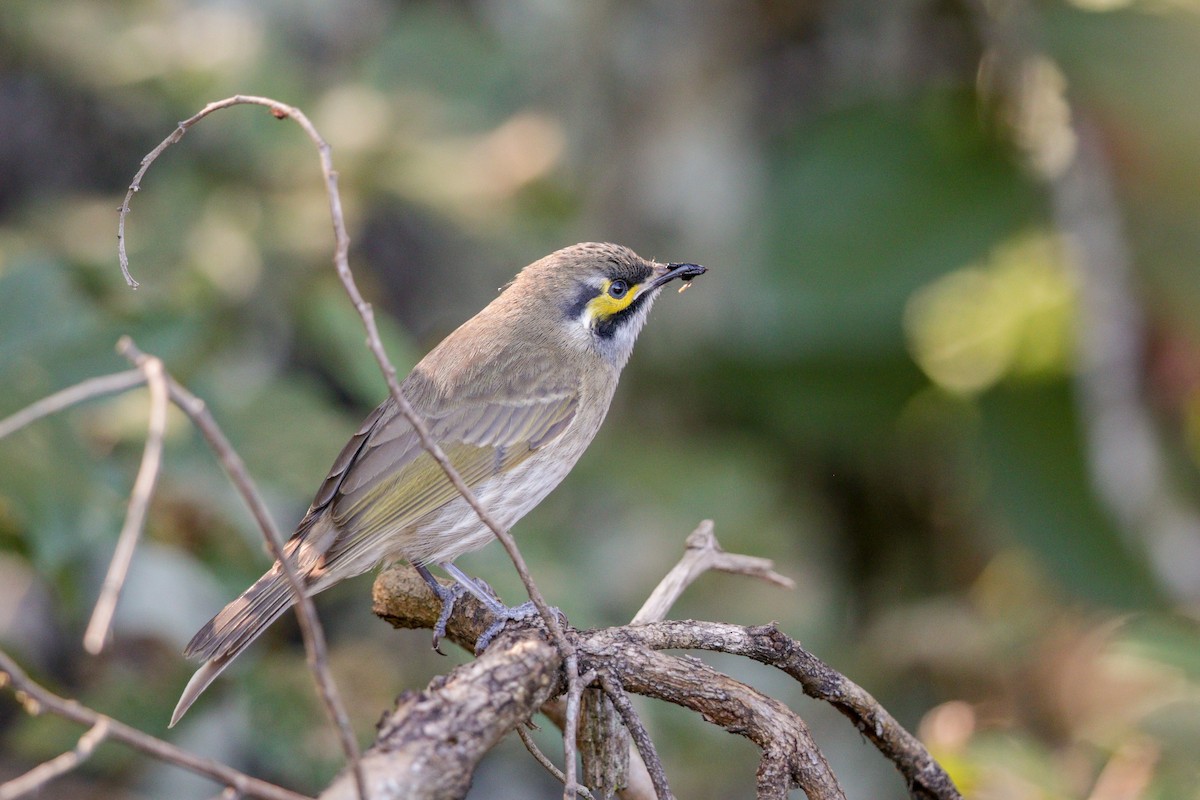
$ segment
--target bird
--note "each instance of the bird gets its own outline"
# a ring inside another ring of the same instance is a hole
[[[467,485],[500,525],[510,529],[567,476],[600,429],[636,340],[658,295],[666,284],[681,279],[680,292],[707,268],[691,263],[656,263],[618,244],[592,242],[565,247],[526,266],[480,311],[433,348],[400,383],[402,392]],[[434,640],[435,650],[455,597],[465,590],[479,598],[502,622],[513,613],[484,585],[452,564],[457,557],[487,545],[494,537],[419,441],[417,433],[390,396],[370,413],[339,454],[283,550],[310,596],[383,563],[405,560],[414,566],[444,604]],[[278,560],[262,577],[203,626],[185,648],[184,656],[204,661],[184,689],[170,722],[171,728],[228,664],[296,601]],[[453,590],[443,587],[428,570],[434,564],[454,579]]]

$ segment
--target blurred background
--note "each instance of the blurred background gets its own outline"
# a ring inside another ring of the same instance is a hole
[[[580,628],[625,623],[680,554],[687,532],[709,517],[726,549],[770,557],[799,584],[795,592],[712,574],[689,590],[673,614],[751,624],[772,620],[872,693],[939,756],[967,795],[982,798],[1200,798],[1200,280],[1200,3],[1189,0],[647,2],[521,0],[281,2],[233,0],[4,0],[0,19],[0,418],[79,380],[127,368],[112,346],[126,332],[206,401],[250,468],[284,529],[295,525],[340,446],[386,391],[331,265],[332,235],[315,153],[299,129],[246,106],[204,121],[151,168],[127,222],[135,292],[123,284],[115,255],[116,210],[141,157],[205,103],[239,92],[269,95],[305,109],[335,150],[359,285],[381,313],[389,352],[401,371],[481,306],[525,263],[577,240],[615,240],[658,260],[702,262],[712,270],[684,296],[663,296],[627,372],[605,428],[565,484],[515,530],[541,589]],[[119,529],[145,437],[148,403],[144,388],[72,410],[0,441],[0,644],[48,687],[156,735],[300,791],[317,792],[340,766],[340,749],[313,693],[294,619],[281,619],[169,733],[165,722],[193,666],[179,655],[191,633],[269,565],[258,532],[197,433],[174,413],[158,491],[105,655],[88,657],[79,643]],[[371,616],[367,576],[320,596],[336,675],[364,744],[391,698],[466,659],[432,654],[428,632],[395,632]],[[642,704],[679,797],[748,797],[758,750],[675,708]],[[805,699],[786,677],[733,658],[711,662],[790,704],[808,720],[851,797],[902,798],[903,781],[839,714]],[[220,787],[111,744],[39,796],[211,798]],[[0,695],[0,781],[73,746],[82,729],[54,719],[30,718]],[[471,798],[552,798],[560,792],[516,743],[506,742],[483,762]],[[459,562],[515,603],[522,589],[495,545]]]

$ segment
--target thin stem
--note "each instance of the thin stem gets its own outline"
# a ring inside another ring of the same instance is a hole
[[[673,796],[666,778],[663,764],[645,727],[620,683],[608,675],[601,672],[599,679],[599,683],[622,719],[634,742],[651,779],[658,800],[672,800]]]
[[[74,769],[90,757],[97,746],[107,738],[110,724],[108,718],[101,718],[82,735],[73,749],[39,765],[25,773],[0,785],[0,800],[11,800],[36,791],[53,779]]]
[[[145,375],[141,370],[136,369],[88,379],[36,402],[0,421],[0,439],[1,439],[40,419],[90,399],[127,390],[145,382]]]
[[[684,555],[660,582],[634,617],[631,624],[640,624],[662,620],[686,588],[704,573],[713,570],[756,577],[784,588],[791,589],[795,586],[794,581],[774,571],[772,560],[760,557],[725,552],[715,538],[713,520],[703,520],[686,539]]]
[[[520,725],[515,729],[518,736],[527,750],[539,764],[557,780],[565,785],[567,778],[564,774],[540,749],[526,728]],[[593,795],[587,787],[577,786],[577,793],[587,800],[593,800]]]
[[[108,637],[118,600],[143,529],[146,516],[160,470],[167,417],[168,397],[162,362],[156,358],[146,358],[137,365],[149,386],[151,400],[147,437],[142,460],[131,494],[126,518],[83,641],[86,650],[95,656],[101,652]]]

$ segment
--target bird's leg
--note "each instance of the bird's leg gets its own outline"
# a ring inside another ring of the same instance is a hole
[[[440,641],[446,634],[446,627],[456,601],[462,594],[464,590],[464,584],[457,582],[451,587],[443,586],[430,572],[424,565],[413,563],[414,568],[442,603],[440,614],[433,630],[433,649],[441,655],[446,655],[440,649]]]
[[[539,613],[531,600],[516,607],[509,607],[503,604],[487,584],[468,575],[451,563],[440,561],[439,566],[449,574],[461,586],[476,597],[486,606],[495,619],[477,640],[475,651],[477,655],[483,652],[490,643],[501,631],[507,622],[531,618]],[[554,613],[561,615],[560,610],[553,608]]]
[[[509,609],[499,599],[493,589],[481,580],[470,576],[450,562],[439,562],[438,565],[460,585],[483,603],[494,614],[503,616]]]

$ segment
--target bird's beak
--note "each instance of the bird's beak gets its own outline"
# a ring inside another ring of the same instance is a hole
[[[655,265],[656,275],[645,285],[643,292],[652,291],[677,278],[682,279],[685,283],[708,271],[705,267],[697,264],[683,263],[670,263],[665,265]]]

